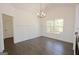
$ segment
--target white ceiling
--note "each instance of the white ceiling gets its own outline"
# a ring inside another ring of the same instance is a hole
[[[12,6],[17,9],[28,10],[30,8],[36,7],[40,5],[39,4],[33,3],[11,3]]]
[[[39,7],[40,9],[40,3],[11,3],[11,5],[17,9],[21,9],[26,10],[30,8],[36,7]],[[77,4],[75,4],[69,3],[71,4],[65,3],[58,3],[60,4],[56,3],[42,3],[41,6],[43,8],[53,7],[60,6],[75,6]],[[32,7],[32,6],[33,6],[34,7]]]

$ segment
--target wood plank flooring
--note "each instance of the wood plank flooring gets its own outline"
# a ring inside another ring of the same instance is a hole
[[[33,39],[27,40],[26,41],[20,42],[14,45],[13,48],[12,47],[9,51],[8,49],[8,54],[11,55],[73,55],[73,49],[72,51],[73,46],[72,43],[69,43],[61,41],[58,40],[45,37],[41,37],[43,36]]]

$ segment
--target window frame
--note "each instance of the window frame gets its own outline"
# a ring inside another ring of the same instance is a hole
[[[47,31],[46,29],[47,33],[59,34],[63,32],[64,32],[64,19],[55,19],[53,20],[47,20],[46,23],[47,27],[46,25]],[[63,21],[63,25],[61,26],[56,26],[55,24],[56,20],[63,20],[62,23]],[[55,31],[56,27],[60,27],[58,28],[62,27],[62,31],[60,33],[59,29],[57,32]],[[49,21],[50,22],[50,26],[49,26],[47,22]],[[51,22],[50,21],[52,21],[53,25],[54,26],[51,26]],[[48,27],[51,27],[49,29],[48,31]],[[53,28],[52,32],[51,29],[51,28]]]

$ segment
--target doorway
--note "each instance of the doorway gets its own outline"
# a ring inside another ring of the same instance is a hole
[[[13,47],[14,43],[13,28],[13,17],[9,15],[3,14],[2,13],[3,26],[3,34],[4,46],[4,51],[7,51],[8,53],[8,49],[9,50]]]

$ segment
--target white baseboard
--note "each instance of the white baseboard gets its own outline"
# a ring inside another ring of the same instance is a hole
[[[64,39],[54,38],[50,36],[45,36],[44,34],[44,37],[46,37],[58,40],[65,42],[72,43],[74,42],[63,40]]]
[[[15,44],[23,41],[30,40],[35,38],[40,37],[40,35],[36,35],[38,36],[35,36],[23,39],[24,40],[14,41]]]

